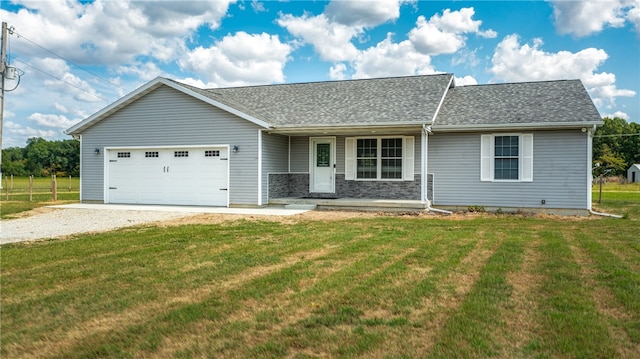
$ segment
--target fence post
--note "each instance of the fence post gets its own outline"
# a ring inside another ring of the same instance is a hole
[[[9,189],[7,176],[5,176],[4,179],[4,184],[6,196],[6,199],[8,202],[9,198]]]
[[[52,175],[52,197],[53,201],[57,201],[57,185],[56,174]]]
[[[33,184],[34,178],[33,180],[33,175],[30,175],[29,178],[29,201],[32,202],[33,200]]]
[[[71,175],[69,175],[69,181],[68,192],[71,192],[72,187],[71,183],[71,179],[72,179]]]
[[[13,193],[14,183],[14,175],[12,174],[10,178],[10,187],[12,188],[10,188],[12,193]]]

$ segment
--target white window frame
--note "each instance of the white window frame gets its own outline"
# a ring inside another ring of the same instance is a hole
[[[357,181],[414,181],[415,136],[360,136],[358,137],[349,137],[345,138],[345,179]],[[382,159],[381,155],[382,149],[382,139],[402,139],[402,178],[382,178]],[[375,139],[378,141],[377,152],[377,174],[376,178],[357,178],[357,140],[361,139]]]
[[[484,182],[533,182],[533,134],[513,133],[495,133],[481,135],[480,166],[480,180]],[[495,179],[495,138],[504,136],[517,136],[519,140],[518,163],[518,179]]]

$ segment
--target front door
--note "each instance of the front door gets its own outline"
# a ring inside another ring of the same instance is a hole
[[[335,137],[319,137],[317,138],[310,138],[310,192],[325,193],[335,193]]]

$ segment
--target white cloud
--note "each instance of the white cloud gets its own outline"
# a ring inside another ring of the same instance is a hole
[[[24,127],[14,122],[10,121],[6,121],[4,124],[4,129],[9,135],[13,135],[15,136],[8,136],[10,140],[12,138],[17,138],[15,135],[25,139],[33,137],[41,137],[47,139],[54,138],[60,135],[60,131],[35,129],[28,126]],[[24,146],[26,143],[3,143],[3,147],[8,146]]]
[[[494,30],[480,31],[481,21],[472,19],[475,13],[474,8],[464,8],[458,11],[445,10],[441,15],[435,14],[428,22],[424,16],[418,17],[415,28],[408,33],[409,40],[393,43],[391,33],[382,41],[366,49],[360,50],[353,44],[354,38],[359,40],[365,35],[364,29],[395,19],[399,16],[400,1],[381,1],[380,6],[374,6],[379,3],[375,1],[340,1],[331,3],[325,8],[325,13],[315,16],[307,14],[297,17],[287,14],[281,14],[277,22],[295,36],[312,45],[323,60],[342,63],[331,67],[329,74],[332,79],[340,79],[346,76],[346,61],[354,70],[352,78],[430,74],[435,72],[431,62],[431,55],[448,54],[458,51],[466,45],[466,34],[475,34],[482,37],[496,37]]]
[[[595,1],[577,1],[555,0],[551,2],[553,10],[556,28],[560,34],[572,34],[578,37],[583,37],[600,32],[606,27],[623,27],[627,21],[635,24],[637,32],[640,28],[640,1],[636,0],[629,1],[621,0]]]
[[[329,74],[329,78],[332,80],[342,80],[346,79],[346,72],[347,68],[345,64],[343,63],[336,63],[336,64],[330,67]]]
[[[391,39],[392,34],[388,34],[386,39],[382,41],[375,46],[361,52],[359,56],[353,61],[353,66],[355,70],[353,78],[365,78],[395,76],[415,75],[420,74],[422,75],[436,73],[431,63],[431,58],[427,55],[417,52],[410,41],[406,40],[399,43],[393,43]]]
[[[74,125],[79,120],[69,120],[66,116],[62,115],[48,114],[36,113],[32,113],[27,119],[35,123],[40,126],[54,128],[62,129],[66,129]]]
[[[446,9],[441,16],[437,14],[433,16],[427,21],[424,16],[419,16],[416,22],[416,27],[411,30],[408,36],[415,48],[425,54],[430,55],[449,54],[454,53],[464,47],[466,43],[466,38],[465,34],[474,33],[481,37],[488,38],[496,37],[497,33],[492,30],[480,31],[481,21],[472,19],[475,13],[474,8],[464,8],[458,11],[453,11]]]
[[[325,15],[334,22],[348,26],[361,27],[373,27],[383,23],[397,19],[400,15],[400,7],[404,1],[400,0],[377,0],[361,1],[343,0],[337,1],[333,0],[325,9]]]
[[[575,53],[564,51],[553,53],[546,52],[541,49],[543,43],[541,39],[535,39],[532,45],[527,44],[521,45],[517,35],[509,35],[499,43],[492,59],[493,66],[490,70],[494,75],[494,80],[511,82],[568,79],[580,79],[585,84],[596,105],[614,104],[617,96],[635,96],[635,91],[618,89],[615,84],[616,79],[614,74],[604,72],[596,73],[597,68],[609,57],[603,49],[588,48]]]
[[[221,19],[225,16],[230,1],[164,1],[160,2],[142,1],[119,1],[97,0],[93,2],[81,4],[75,1],[16,1],[25,7],[16,13],[0,10],[0,15],[14,26],[17,33],[39,44],[46,44],[47,48],[54,49],[57,53],[78,63],[84,63],[113,65],[134,60],[137,56],[146,55],[164,62],[178,57],[185,50],[184,38],[203,25],[207,25],[211,28],[217,28]],[[14,50],[26,56],[41,55],[42,50],[23,39],[17,38],[12,44]]]
[[[149,61],[145,62],[133,62],[135,63],[119,66],[116,70],[116,72],[121,75],[125,75],[134,76],[139,79],[143,81],[149,81],[159,76],[164,76],[164,71],[160,69],[156,63]]]
[[[278,35],[270,35],[265,33],[253,35],[243,32],[239,32],[234,35],[227,35],[210,48],[198,47],[188,53],[178,62],[182,69],[188,71],[192,71],[216,86],[231,86],[284,82],[283,68],[292,50],[291,46],[280,41]]]
[[[616,111],[616,112],[609,114],[603,114],[602,117],[615,118],[621,118],[629,121],[630,117],[627,113],[620,111]]]
[[[462,77],[455,77],[455,84],[456,86],[460,86],[477,85],[478,84],[477,80],[473,77],[469,75]]]
[[[261,12],[265,12],[267,11],[264,6],[264,3],[260,2],[256,0],[252,0],[251,5],[253,10],[257,13]]]
[[[293,35],[301,38],[307,43],[311,44],[323,60],[332,61],[347,61],[357,56],[358,50],[350,41],[355,37],[363,33],[362,27],[356,26],[350,26],[337,23],[331,21],[323,14],[316,16],[310,16],[306,14],[300,17],[296,17],[288,14],[281,14],[277,22],[281,26],[285,28]]]

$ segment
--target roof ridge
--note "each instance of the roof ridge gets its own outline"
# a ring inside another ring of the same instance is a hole
[[[577,81],[581,82],[581,80],[576,78],[577,79],[569,79],[547,80],[531,81],[511,82],[489,83],[484,84],[462,85],[456,85],[455,88],[473,87],[488,86],[511,85],[537,84],[551,83],[556,82],[573,82]]]
[[[323,80],[303,82],[282,83],[266,84],[257,85],[235,86],[219,87],[201,88],[206,91],[221,90],[231,89],[254,88],[262,87],[291,86],[301,85],[324,84],[339,83],[360,82],[380,80],[405,79],[412,78],[434,77],[439,76],[454,76],[454,73],[438,73],[440,74],[418,75],[394,76],[355,79],[337,80]]]

